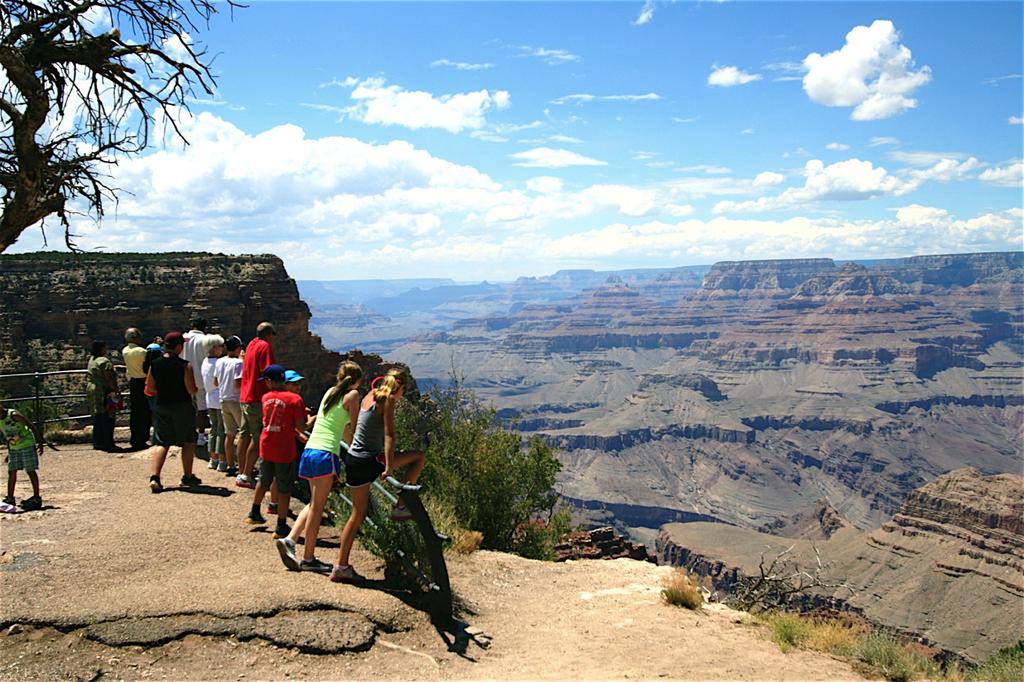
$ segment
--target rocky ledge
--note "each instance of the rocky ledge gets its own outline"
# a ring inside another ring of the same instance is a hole
[[[572,533],[559,544],[555,546],[555,561],[563,561],[581,559],[605,559],[628,558],[656,563],[654,554],[647,550],[646,545],[634,543],[616,533],[612,527],[604,527],[588,531],[577,531]]]

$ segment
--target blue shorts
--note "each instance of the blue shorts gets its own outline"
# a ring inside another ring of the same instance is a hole
[[[326,476],[340,476],[340,465],[339,456],[324,450],[307,448],[302,453],[299,461],[298,476],[304,479],[314,479]]]

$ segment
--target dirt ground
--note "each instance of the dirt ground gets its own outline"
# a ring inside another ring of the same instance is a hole
[[[357,546],[352,561],[369,580],[365,586],[334,585],[323,575],[290,573],[281,565],[268,531],[244,524],[252,493],[203,468],[196,468],[205,485],[191,492],[172,487],[181,473],[178,458],[169,459],[162,478],[169,489],[157,496],[148,492],[146,453],[105,454],[83,446],[62,446],[60,452],[46,451],[41,464],[43,510],[0,517],[0,680],[102,679],[249,680],[267,679],[568,680],[643,679],[738,680],[826,680],[861,679],[846,663],[823,655],[796,651],[784,654],[741,614],[713,604],[698,613],[667,606],[658,599],[661,582],[670,569],[630,560],[545,563],[492,552],[448,557],[451,581],[461,606],[458,623],[443,633],[403,594],[385,585],[380,562]],[[337,549],[337,532],[325,528],[317,556],[333,562]],[[28,483],[19,481],[18,499],[28,495]]]

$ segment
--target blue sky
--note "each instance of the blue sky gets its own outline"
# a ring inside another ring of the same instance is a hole
[[[77,223],[83,247],[113,250],[187,249],[280,254],[294,277],[327,279],[440,275],[466,281],[543,274],[565,267],[660,267],[749,258],[822,256],[862,258],[1022,248],[1022,3],[779,3],[775,2],[433,3],[256,2],[193,37],[217,54],[218,96],[194,101],[181,117],[193,146],[167,145],[120,164],[115,178],[132,193],[99,225]],[[14,250],[38,248],[40,241],[32,232]]]

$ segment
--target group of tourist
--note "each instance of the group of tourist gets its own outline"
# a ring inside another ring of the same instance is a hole
[[[246,348],[239,337],[207,333],[207,321],[196,316],[186,333],[171,331],[144,347],[142,331],[128,328],[122,353],[129,383],[130,449],[150,449],[150,491],[163,492],[162,471],[170,446],[181,448],[182,487],[188,489],[203,484],[193,471],[197,443],[205,443],[209,456],[209,468],[235,478],[235,486],[255,491],[246,523],[260,525],[267,523],[261,511],[266,496],[268,514],[276,517],[274,539],[283,564],[290,570],[329,573],[331,581],[351,583],[363,580],[349,562],[353,542],[368,512],[370,483],[405,468],[404,482],[415,483],[426,461],[421,451],[396,451],[395,407],[404,394],[408,377],[398,369],[376,379],[364,397],[360,392],[364,372],[355,362],[344,362],[338,370],[336,382],[323,396],[316,415],[311,415],[301,396],[304,376],[275,362],[276,330],[271,322],[261,322]],[[14,511],[14,487],[18,470],[27,471],[35,496],[22,503],[23,509],[42,507],[36,470],[44,441],[40,428],[18,412],[0,406],[0,433],[9,446],[8,493],[2,511]],[[103,451],[119,451],[113,440],[116,412],[122,408],[116,372],[103,341],[94,341],[87,373],[88,393],[94,419],[93,448]],[[352,511],[342,531],[338,561],[332,565],[315,558],[316,542],[328,495],[343,478],[350,491]],[[297,478],[309,481],[310,501],[288,528],[290,502]],[[392,511],[392,518],[401,522],[412,517],[399,502]],[[297,544],[305,537],[301,559],[297,554]]]

